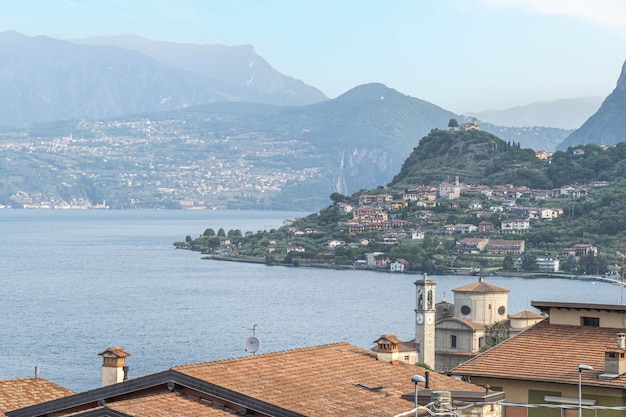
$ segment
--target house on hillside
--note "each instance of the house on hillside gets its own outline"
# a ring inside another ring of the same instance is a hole
[[[494,225],[492,222],[484,221],[478,224],[478,231],[482,233],[483,232],[494,230]]]
[[[460,253],[478,253],[484,251],[489,241],[487,238],[464,238],[464,239],[457,241],[457,248]]]
[[[560,260],[558,257],[546,255],[536,256],[536,264],[538,269],[543,271],[550,272],[558,272],[560,269]]]
[[[501,233],[505,234],[518,233],[526,233],[530,228],[530,224],[529,220],[525,219],[509,219],[507,220],[502,220],[501,225]]]
[[[513,254],[518,255],[523,253],[525,249],[525,240],[502,240],[490,239],[487,245],[486,251],[491,254]]]
[[[401,258],[389,263],[389,270],[392,272],[404,272],[405,268],[409,266],[409,262],[404,259],[401,259]]]
[[[583,407],[583,416],[611,417],[624,415],[626,407],[626,306],[618,305],[534,301],[530,304],[548,317],[548,318],[476,357],[450,370],[449,375],[470,379],[474,383],[506,392],[507,403],[505,413],[507,417],[546,416],[576,416],[579,398]],[[524,404],[535,404],[534,408],[526,408]],[[579,397],[579,382],[583,394]]]
[[[359,205],[370,205],[374,204],[379,205],[383,205],[393,200],[393,196],[389,194],[377,194],[371,195],[367,194],[359,195]]]
[[[578,260],[586,256],[590,255],[597,256],[598,250],[596,246],[589,244],[577,244],[572,247],[562,249],[560,255],[561,258],[566,258],[570,256],[574,256]]]

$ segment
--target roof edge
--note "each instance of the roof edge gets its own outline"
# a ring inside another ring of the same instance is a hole
[[[626,312],[626,305],[605,304],[583,303],[563,302],[541,301],[531,301],[531,306],[540,310],[540,311],[547,312],[552,308],[560,308],[584,310],[597,310],[621,312]]]

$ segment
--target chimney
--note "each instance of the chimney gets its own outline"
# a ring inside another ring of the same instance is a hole
[[[376,348],[377,354],[377,360],[384,362],[390,363],[396,365],[402,361],[399,347],[402,341],[393,334],[385,334],[373,342],[377,344]]]
[[[452,399],[450,391],[433,391],[431,394],[431,400],[433,403],[433,410],[436,414],[441,415],[444,413],[447,414],[452,411]]]
[[[98,354],[103,357],[102,372],[102,386],[106,386],[118,383],[128,379],[128,366],[126,366],[125,358],[131,354],[127,352],[121,347],[111,347]]]
[[[626,333],[617,333],[616,338],[617,346],[614,348],[608,348],[605,352],[605,369],[603,374],[599,375],[599,379],[604,380],[612,380],[626,373]]]

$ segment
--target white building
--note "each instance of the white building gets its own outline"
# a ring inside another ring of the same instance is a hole
[[[539,270],[550,272],[556,272],[560,270],[560,261],[558,257],[550,256],[540,256],[536,257],[536,263]]]

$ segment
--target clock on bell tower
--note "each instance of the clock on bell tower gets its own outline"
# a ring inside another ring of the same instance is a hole
[[[435,290],[436,282],[428,279],[427,274],[424,272],[423,279],[415,281],[416,289],[416,306],[415,310],[416,314],[415,341],[419,344],[418,353],[418,362],[426,364],[432,369],[435,369],[435,318],[436,314],[435,299]]]

